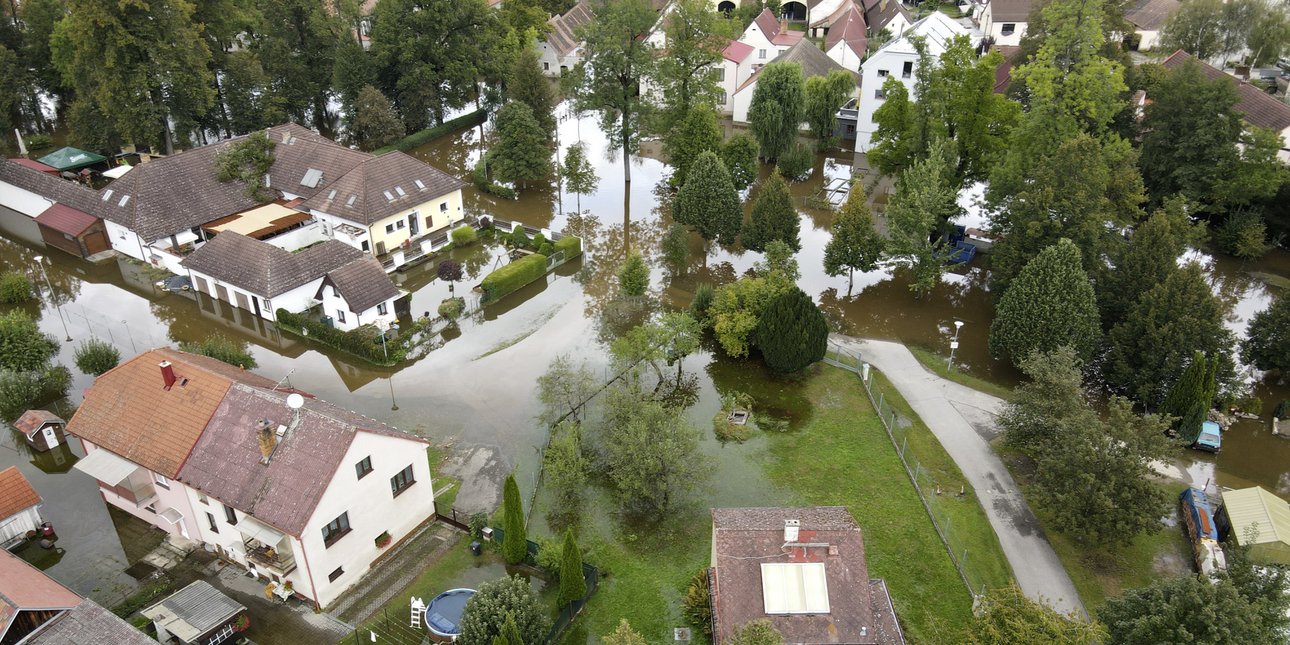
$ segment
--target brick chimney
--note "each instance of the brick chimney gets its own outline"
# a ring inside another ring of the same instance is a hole
[[[164,389],[169,391],[176,382],[176,378],[171,362],[163,360],[159,365],[160,370],[163,377]]]
[[[261,419],[258,423],[258,430],[257,437],[262,456],[261,464],[268,464],[269,461],[276,447],[277,439],[274,430],[273,422],[267,419]]]

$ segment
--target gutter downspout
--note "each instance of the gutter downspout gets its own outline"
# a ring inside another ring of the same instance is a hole
[[[314,595],[313,600],[315,604],[315,608],[321,612],[322,608],[318,600],[319,595],[320,595],[312,576],[312,568],[308,561],[307,550],[302,539],[295,538],[301,547],[300,551],[304,562],[311,590]]]

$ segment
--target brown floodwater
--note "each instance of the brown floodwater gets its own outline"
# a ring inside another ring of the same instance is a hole
[[[41,329],[61,339],[69,333],[75,342],[63,343],[57,360],[71,367],[75,343],[92,335],[116,344],[126,356],[145,349],[223,333],[249,342],[261,373],[386,422],[453,445],[483,465],[484,475],[464,481],[457,500],[469,511],[496,505],[501,475],[515,467],[522,483],[532,481],[546,433],[533,419],[540,409],[533,382],[561,354],[588,364],[602,379],[611,373],[602,333],[615,296],[615,275],[629,248],[643,253],[653,268],[652,289],[665,306],[684,306],[700,282],[726,283],[750,269],[761,254],[715,247],[705,255],[700,239],[692,238],[690,267],[681,275],[668,275],[659,258],[659,243],[670,221],[667,170],[653,141],[634,157],[629,190],[624,191],[621,155],[609,151],[592,115],[562,120],[559,130],[562,151],[581,138],[599,174],[598,189],[581,197],[551,188],[527,190],[519,200],[501,200],[465,187],[465,203],[470,212],[580,235],[587,255],[463,321],[422,360],[396,368],[383,369],[278,332],[273,325],[201,296],[163,293],[153,285],[161,275],[120,258],[97,266],[44,247],[31,220],[0,212],[0,268],[40,276],[34,257],[44,253],[54,298],[21,307],[38,318]],[[822,188],[832,179],[849,177],[856,160],[851,152],[818,156],[812,177],[792,186],[801,214],[800,286],[818,301],[834,329],[853,335],[897,340],[946,353],[955,320],[965,321],[955,359],[958,368],[1003,384],[1016,384],[1020,375],[1008,364],[990,359],[986,342],[992,311],[985,272],[976,265],[951,271],[929,295],[915,299],[904,276],[885,268],[848,278],[825,276],[821,261],[832,221],[831,211],[815,207]],[[1271,437],[1266,412],[1263,420],[1235,425],[1217,458],[1187,450],[1179,454],[1198,485],[1210,480],[1229,487],[1257,483],[1290,497],[1290,441]],[[809,416],[809,406],[792,398],[792,384],[770,379],[756,363],[733,361],[707,350],[686,358],[683,366],[694,377],[692,421],[707,429],[724,393],[734,390],[773,393],[779,403],[767,412],[793,423]],[[1240,334],[1249,320],[1290,277],[1290,254],[1278,250],[1250,265],[1197,253],[1230,310],[1229,325]],[[713,484],[707,499],[717,503],[791,502],[789,495],[770,486],[755,464],[758,444],[721,444],[707,432],[700,448],[713,459]],[[465,179],[481,151],[481,128],[471,128],[428,144],[412,154]],[[436,278],[432,262],[393,276],[411,295],[412,312],[434,311],[449,289]],[[468,275],[455,289],[462,296],[498,263],[502,250],[485,244],[451,251]],[[82,482],[57,489],[49,509],[73,517],[84,505],[101,504],[92,486]],[[58,565],[69,580],[93,570],[94,557],[119,558],[119,544],[99,553],[89,546],[71,550]],[[68,414],[92,380],[73,369],[74,381],[61,409]],[[1267,412],[1290,393],[1286,386],[1259,384]],[[33,469],[30,458],[13,450],[0,450],[0,469],[14,463]],[[95,534],[92,515],[86,515],[80,533]],[[884,185],[871,192],[879,205],[885,203]]]

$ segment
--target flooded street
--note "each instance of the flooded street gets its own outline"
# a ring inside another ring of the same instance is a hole
[[[670,220],[665,167],[653,141],[633,161],[630,189],[624,197],[621,154],[609,151],[592,115],[561,122],[561,151],[581,138],[600,178],[597,191],[580,197],[552,189],[526,191],[519,201],[500,200],[465,187],[465,207],[476,216],[491,216],[582,236],[587,255],[460,322],[424,360],[385,370],[278,332],[273,325],[205,297],[161,292],[152,285],[160,276],[151,270],[118,258],[96,266],[43,246],[30,220],[0,218],[0,268],[39,277],[35,257],[43,253],[56,301],[24,306],[57,339],[70,335],[56,360],[71,367],[75,345],[91,335],[111,341],[127,356],[147,348],[197,340],[217,332],[250,342],[259,373],[406,430],[454,445],[467,474],[456,504],[466,511],[495,508],[504,474],[516,467],[522,487],[530,490],[546,432],[533,420],[539,409],[534,383],[554,357],[567,353],[607,378],[607,350],[599,338],[601,316],[616,291],[615,276],[628,248],[642,252],[653,268],[653,291],[665,305],[684,306],[700,282],[726,283],[748,270],[761,255],[716,248],[704,259],[699,239],[692,239],[691,267],[681,276],[669,276],[659,259],[659,242]],[[944,353],[956,319],[965,321],[955,359],[961,369],[1002,384],[1015,384],[1020,376],[1010,365],[990,359],[986,340],[993,310],[984,271],[977,265],[948,274],[930,295],[915,300],[905,280],[885,269],[857,275],[849,290],[847,278],[825,276],[821,262],[833,214],[811,206],[829,178],[851,176],[852,153],[819,157],[812,178],[792,186],[802,217],[799,285],[817,300],[834,328],[850,335],[902,341]],[[123,551],[92,479],[80,473],[41,470],[12,431],[0,449],[0,469],[16,463],[45,499],[44,511],[58,529],[65,554],[48,572],[80,593],[94,595],[134,581],[106,567],[125,568]],[[793,403],[794,384],[769,378],[759,365],[698,353],[685,360],[686,371],[697,376],[698,401],[689,415],[705,432],[702,450],[714,457],[714,492],[730,503],[770,503],[780,496],[746,457],[754,444],[720,444],[708,429],[722,393],[737,389],[776,401],[766,412],[794,422],[810,411]],[[1259,385],[1265,417],[1235,425],[1217,458],[1186,450],[1197,484],[1210,479],[1223,486],[1262,485],[1290,497],[1290,441],[1271,437],[1268,419],[1279,401],[1290,397],[1290,387]],[[1198,254],[1230,309],[1229,324],[1238,334],[1274,294],[1267,282],[1290,283],[1290,255],[1280,249],[1249,265]],[[481,152],[479,127],[425,145],[412,154],[454,175],[466,178]],[[412,312],[434,312],[449,288],[435,277],[434,261],[393,276],[412,296]],[[500,249],[480,245],[451,252],[467,271],[455,292],[462,296],[499,262]],[[92,380],[74,369],[68,400],[53,407],[67,417]]]

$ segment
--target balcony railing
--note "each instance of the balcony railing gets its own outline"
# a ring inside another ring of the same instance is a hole
[[[276,551],[267,547],[252,547],[248,545],[246,551],[247,559],[256,566],[266,568],[280,575],[285,575],[296,569],[293,553]]]

